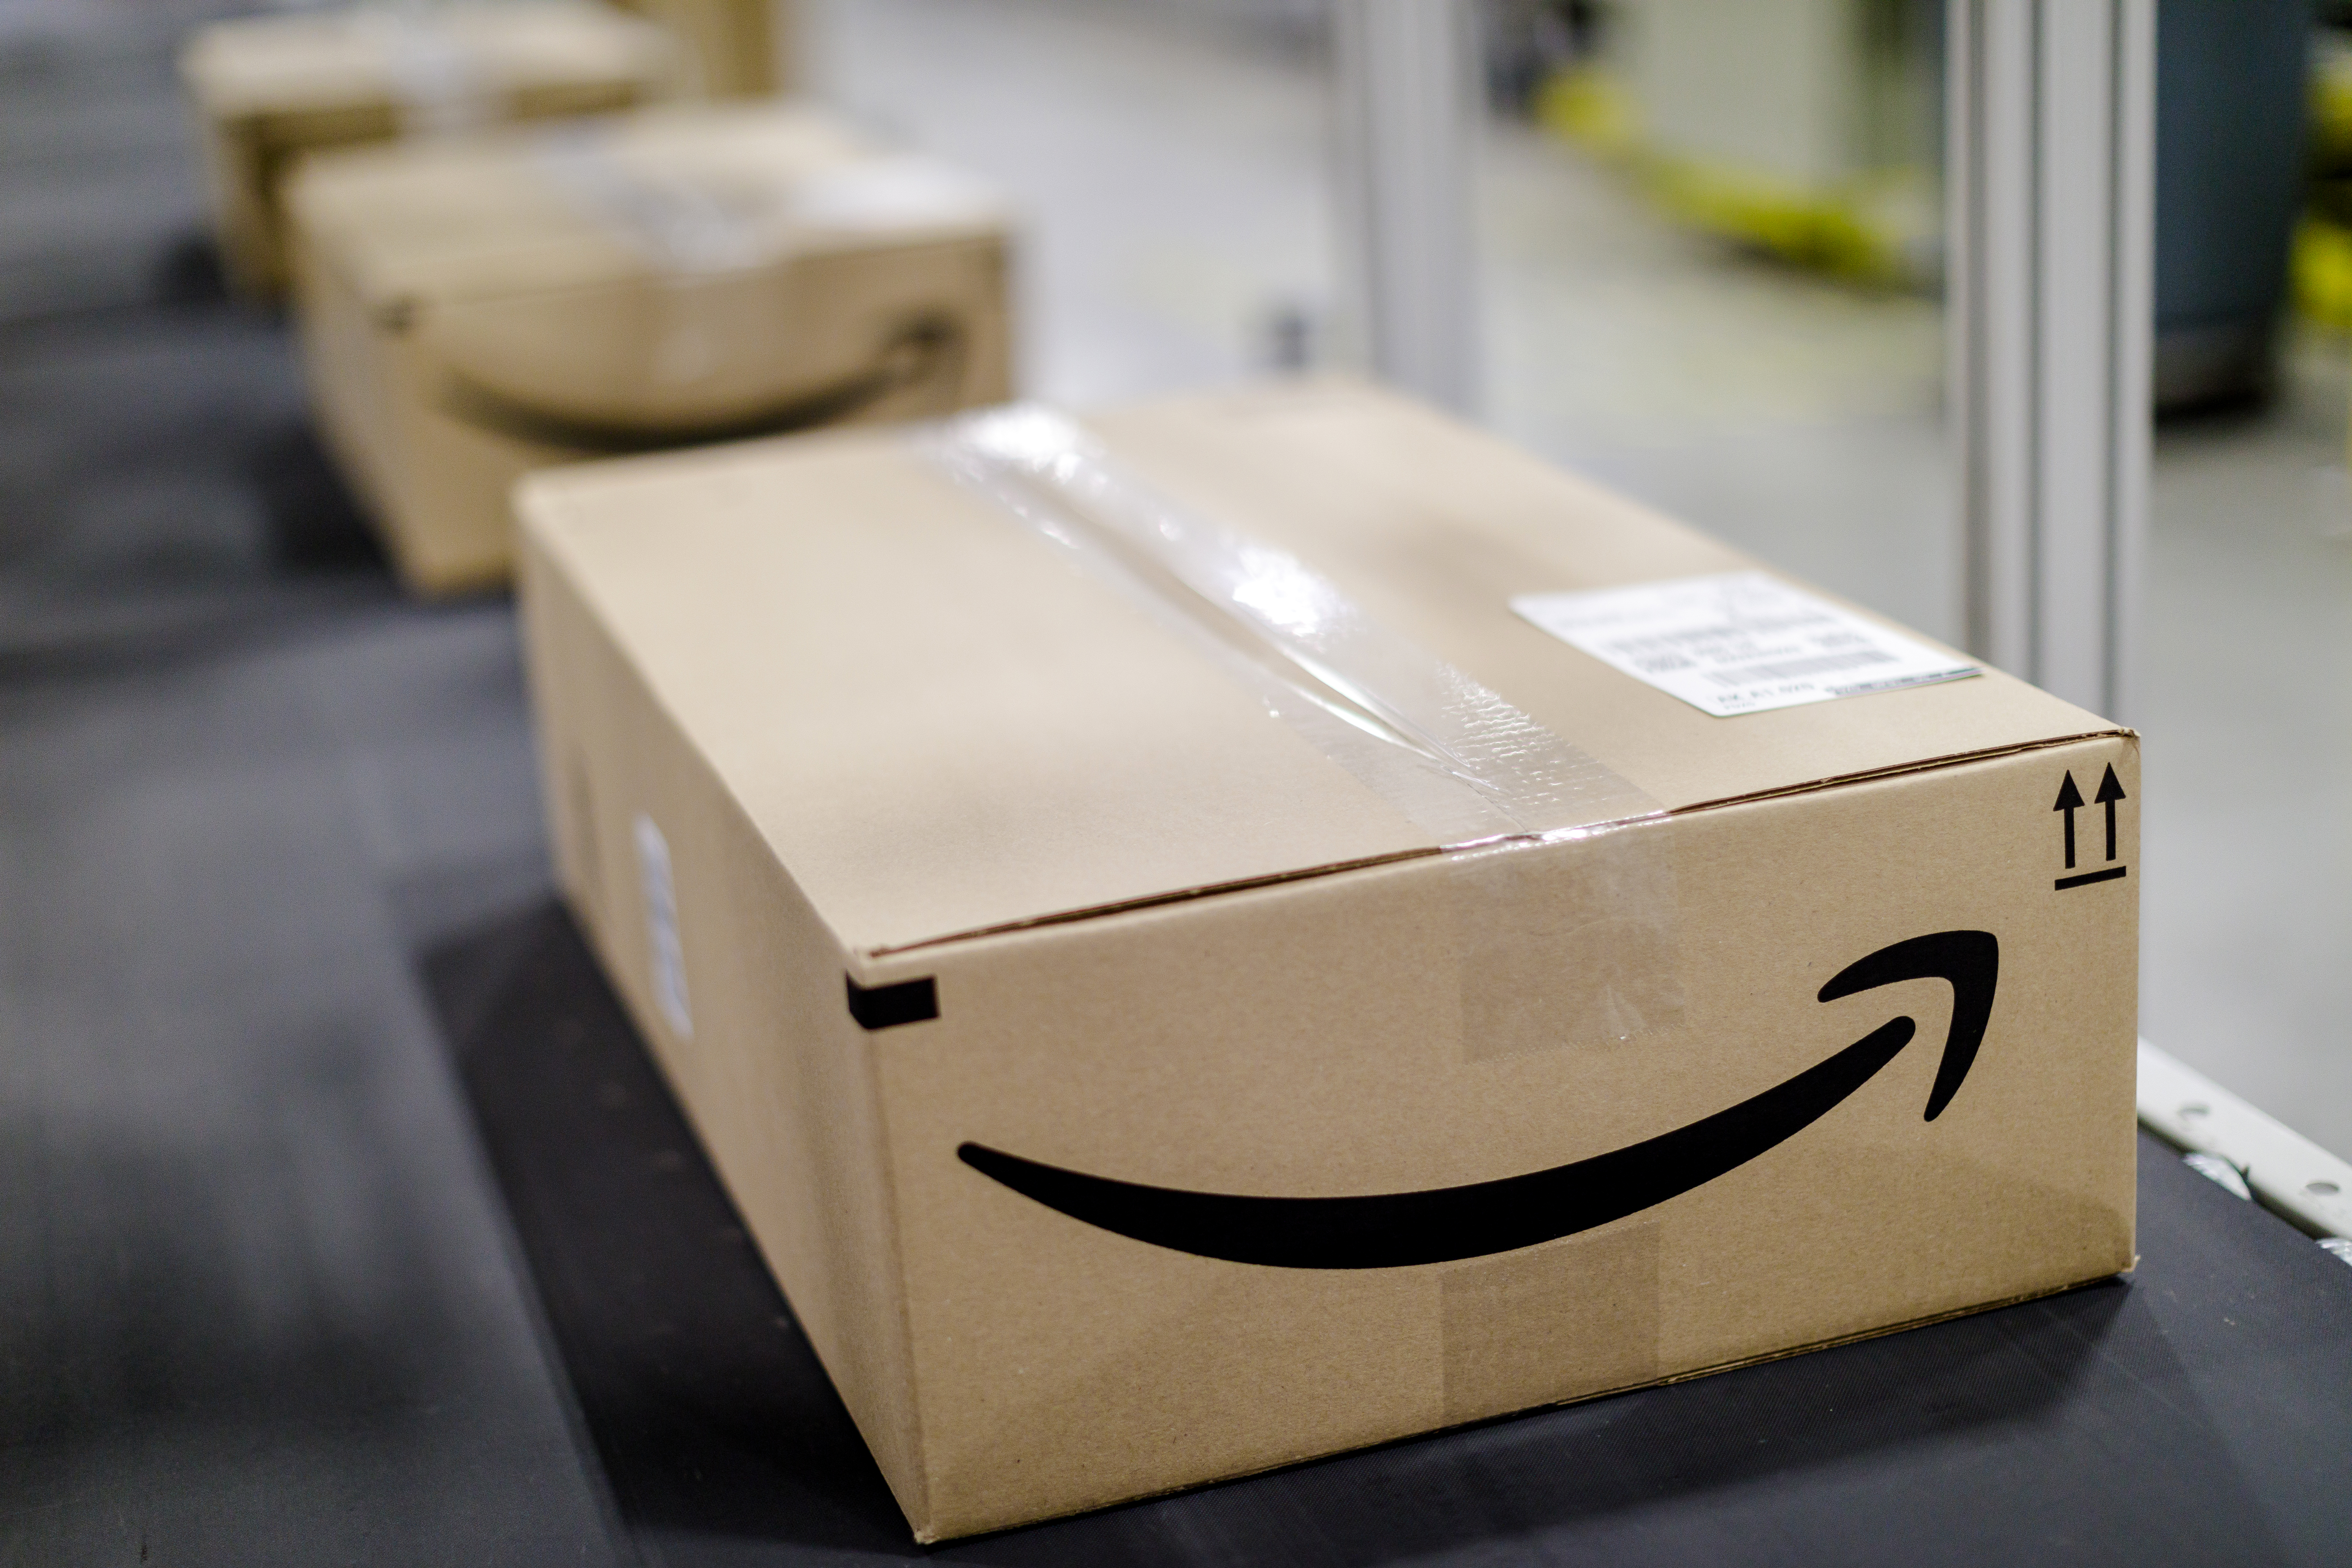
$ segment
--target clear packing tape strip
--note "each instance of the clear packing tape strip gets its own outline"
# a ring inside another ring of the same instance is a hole
[[[1475,1059],[1586,1040],[1624,1039],[1673,1025],[1682,1013],[1669,818],[1658,801],[1470,676],[1383,626],[1305,562],[1178,503],[1126,469],[1082,426],[1046,407],[1022,404],[955,418],[914,437],[935,464],[1057,545],[1223,666],[1281,720],[1430,835],[1449,858],[1462,978],[1465,1051]]]

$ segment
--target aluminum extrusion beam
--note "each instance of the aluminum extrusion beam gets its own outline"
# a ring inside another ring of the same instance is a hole
[[[1471,200],[1475,101],[1475,37],[1465,0],[1337,0],[1332,14],[1342,294],[1346,331],[1369,368],[1381,378],[1458,414],[1475,412],[1479,368]]]
[[[2082,705],[2127,721],[2147,486],[2153,226],[2154,0],[1950,0],[1948,167],[1951,399],[1961,478],[1967,631],[1972,653]]]

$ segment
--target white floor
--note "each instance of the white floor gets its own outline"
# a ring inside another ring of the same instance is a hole
[[[2352,1154],[2352,838],[2346,798],[2352,752],[2352,490],[2345,478],[2347,349],[2339,342],[2298,344],[2285,394],[2269,413],[2166,429],[2158,438],[2146,659],[2144,1033],[2338,1153]],[[1958,625],[1952,489],[1942,438],[1940,313],[1931,300],[1852,290],[1726,252],[1663,223],[1613,177],[1532,131],[1501,128],[1488,138],[1481,188],[1489,423],[1505,434],[1709,528],[1784,567],[1948,638]],[[987,172],[1022,201],[1031,226],[1023,275],[1027,392],[1076,405],[1227,383],[1267,368],[1276,312],[1328,310],[1331,264],[1321,66],[1300,27],[1234,21],[1240,5],[1149,7],[1135,0],[826,0],[810,5],[814,83],[877,125]]]

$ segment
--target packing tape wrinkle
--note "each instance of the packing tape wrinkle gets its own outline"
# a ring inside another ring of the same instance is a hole
[[[1657,800],[1468,675],[1381,625],[1337,586],[1297,558],[1177,502],[1117,463],[1098,441],[1070,419],[1038,405],[1016,405],[961,416],[918,431],[917,447],[951,476],[1059,546],[1213,658],[1276,716],[1434,838],[1449,860],[1465,1057],[1476,1060],[1571,1044],[1622,1040],[1675,1026],[1683,1010],[1672,840]]]

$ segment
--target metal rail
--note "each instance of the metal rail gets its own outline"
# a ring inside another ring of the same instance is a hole
[[[2131,677],[2149,472],[2155,0],[1949,0],[1947,171],[1950,405],[1959,460],[1967,635],[1972,653],[2083,706],[2130,721],[2135,705]]]
[[[1358,357],[1380,378],[1459,415],[1476,413],[1480,366],[1471,203],[1476,107],[1474,35],[1469,7],[1459,0],[1338,0],[1332,10],[1342,325]]]
[[[2238,1175],[2245,1192],[2310,1233],[2322,1237],[2352,1237],[2352,1166],[2142,1039],[2138,1047],[2137,1110],[2143,1126],[2191,1154],[2219,1160]],[[2207,1173],[2220,1179],[2222,1173],[2207,1167]]]

